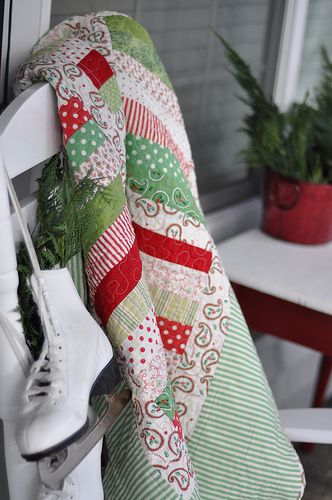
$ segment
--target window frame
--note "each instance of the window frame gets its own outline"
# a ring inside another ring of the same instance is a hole
[[[280,41],[276,72],[273,91],[273,100],[279,106],[282,111],[286,111],[294,99],[298,80],[303,50],[304,39],[308,16],[309,0],[287,0],[285,4],[285,10]]]
[[[50,24],[52,0],[4,0],[5,6],[5,14],[2,37],[3,43],[1,57],[1,84],[0,91],[3,98],[1,101],[6,105],[10,98],[10,90],[16,73],[19,66],[29,55],[33,46],[39,39],[49,28]],[[29,23],[25,22],[29,18]]]
[[[10,28],[11,10],[12,0],[2,0],[0,5],[1,13],[1,17],[0,21],[1,25],[1,40],[0,51],[1,57],[0,88],[0,101],[1,111],[5,104],[6,99],[7,77],[7,73],[6,69],[8,64],[9,58],[9,34]]]

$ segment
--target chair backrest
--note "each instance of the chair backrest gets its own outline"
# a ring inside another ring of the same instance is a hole
[[[0,117],[0,134],[1,146],[7,171],[12,178],[26,171],[45,160],[60,150],[61,146],[61,129],[57,109],[55,93],[51,86],[47,83],[39,83],[34,85],[18,96],[5,110]]]
[[[19,318],[15,311],[17,304],[17,288],[18,280],[16,266],[17,268],[13,231],[9,204],[4,174],[4,165],[11,179],[29,170],[36,165],[42,163],[54,154],[60,151],[62,142],[60,125],[54,92],[48,82],[34,85],[17,97],[6,109],[0,117],[0,227],[0,310],[14,320]]]
[[[0,312],[2,316],[0,328],[0,417],[4,422],[5,452],[10,498],[16,499],[37,497],[38,477],[36,463],[23,463],[14,440],[14,431],[21,401],[21,396],[30,364],[32,360],[26,346],[22,326],[17,308],[18,300],[17,293],[18,279],[13,227],[16,217],[11,215],[4,173],[4,165],[11,179],[45,161],[61,149],[61,136],[60,123],[57,113],[55,94],[48,83],[34,85],[23,93],[12,102],[0,117]],[[3,321],[4,315],[16,327],[8,332]]]

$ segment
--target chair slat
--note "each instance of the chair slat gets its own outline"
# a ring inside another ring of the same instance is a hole
[[[0,130],[1,144],[3,155],[7,170],[11,178],[12,178],[30,169],[36,165],[46,160],[61,149],[62,140],[61,135],[60,122],[57,111],[55,94],[49,83],[39,83],[34,85],[17,97],[6,109],[0,117]]]

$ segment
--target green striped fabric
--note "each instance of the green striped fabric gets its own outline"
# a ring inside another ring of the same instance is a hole
[[[193,436],[189,444],[189,451],[197,476],[200,491],[196,490],[191,499],[214,500],[296,500],[302,497],[305,481],[302,467],[291,444],[281,430],[277,409],[241,311],[235,297],[232,292],[232,311],[229,332],[224,345],[220,362]],[[174,500],[179,498],[176,494],[171,492],[165,480],[148,463],[135,430],[135,420],[132,405],[129,403],[107,435],[107,442],[109,453],[109,461],[105,475],[105,500]],[[104,400],[100,398],[97,406],[98,412],[104,408]]]
[[[301,497],[305,483],[302,466],[291,444],[281,430],[278,414],[273,397],[239,306],[233,292],[232,297],[232,311],[229,332],[222,351],[221,360],[193,436],[189,444],[189,452],[197,474],[200,493],[203,499],[234,500],[246,499],[275,500],[295,500]]]
[[[87,303],[87,286],[85,276],[83,261],[82,253],[80,252],[74,256],[68,261],[67,266],[79,295],[81,299],[86,306]]]
[[[150,291],[153,302],[155,305],[156,315],[161,317],[172,318],[173,321],[177,321],[183,324],[193,326],[199,303],[191,300],[178,294],[154,286],[150,286]]]

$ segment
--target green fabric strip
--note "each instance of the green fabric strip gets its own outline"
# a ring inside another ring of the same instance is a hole
[[[174,208],[200,222],[205,224],[204,216],[195,201],[186,179],[177,159],[169,149],[151,141],[131,134],[127,134],[126,139],[127,165],[127,184],[132,191],[152,200]]]
[[[94,120],[90,119],[85,125],[81,127],[71,136],[66,144],[66,149],[70,163],[76,170],[82,163],[86,161],[89,156],[104,142],[105,138],[104,134],[102,133]]]
[[[67,264],[67,266],[79,295],[82,301],[86,305],[87,303],[87,293],[85,273],[84,270],[82,253],[80,252],[71,258]]]
[[[193,325],[196,315],[199,304],[196,302],[192,301],[192,302],[188,304],[188,306],[186,310],[186,313],[183,320],[183,323],[189,325]]]
[[[119,174],[110,184],[96,195],[93,201],[94,206],[93,209],[96,214],[95,220],[96,222],[95,229],[88,236],[88,243],[85,249],[85,254],[87,254],[89,250],[103,232],[117,219],[124,208],[126,200],[123,188],[121,176]]]
[[[151,41],[147,43],[147,39],[150,38],[146,31],[134,21],[128,18],[123,21],[119,18],[122,16],[107,16],[105,18],[111,37],[113,50],[118,50],[127,54],[141,64],[164,82],[169,88],[173,88],[171,83],[155,49]]]
[[[117,112],[122,106],[122,101],[120,91],[115,77],[114,76],[111,78],[99,88],[99,91],[102,96],[107,104],[111,112]]]
[[[123,32],[128,33],[148,46],[150,50],[154,50],[154,45],[148,33],[144,27],[132,19],[128,17],[121,15],[114,15],[106,17],[106,22],[109,30],[113,32]]]
[[[161,316],[173,321],[176,321],[182,324],[192,326],[195,318],[198,307],[198,302],[195,302],[172,292],[154,286],[149,288],[155,307],[157,316]]]

